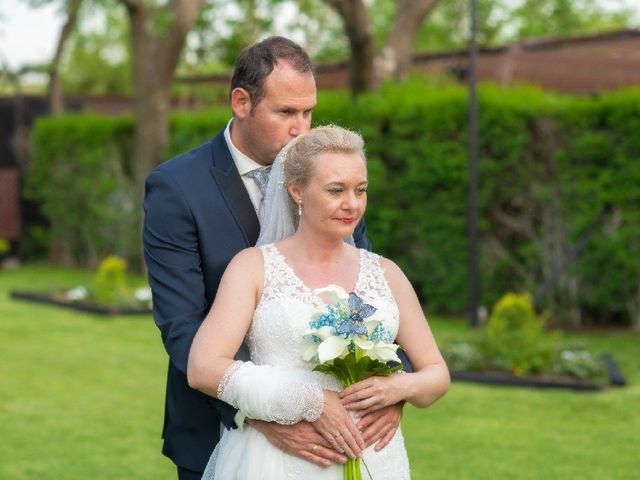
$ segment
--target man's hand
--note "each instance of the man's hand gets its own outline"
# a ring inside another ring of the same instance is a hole
[[[375,451],[380,451],[390,442],[399,426],[402,415],[402,410],[404,402],[399,403],[385,407],[365,415],[360,420],[356,425],[362,433],[362,436],[368,447],[377,442],[375,447]]]
[[[304,421],[291,425],[283,425],[273,422],[266,422],[246,419],[247,423],[263,434],[272,445],[285,452],[294,455],[323,467],[328,467],[333,462],[344,464],[348,460],[345,456],[335,451],[331,447],[321,434],[317,432],[313,425]]]

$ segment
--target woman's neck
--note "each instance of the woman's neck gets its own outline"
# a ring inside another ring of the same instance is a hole
[[[331,264],[339,262],[347,252],[348,248],[343,239],[339,238],[328,238],[325,236],[315,235],[305,231],[302,227],[294,235],[289,238],[289,245],[294,255],[300,260],[318,264],[318,263]]]

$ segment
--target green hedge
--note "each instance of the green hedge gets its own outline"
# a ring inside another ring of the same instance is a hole
[[[561,97],[525,87],[508,89],[486,86],[480,91],[480,204],[482,303],[491,305],[508,290],[537,291],[546,284],[546,292],[539,296],[539,307],[552,308],[556,320],[583,325],[585,321],[599,323],[640,324],[640,156],[640,91],[633,90],[592,98]],[[386,88],[352,103],[346,94],[321,92],[313,124],[335,123],[361,131],[366,141],[371,185],[367,223],[375,250],[397,261],[407,274],[430,312],[462,313],[467,300],[467,249],[466,226],[468,176],[467,149],[467,94],[458,87],[430,88],[415,82]],[[30,193],[40,201],[51,222],[51,244],[65,253],[66,259],[88,266],[110,253],[126,256],[134,265],[140,256],[136,227],[141,202],[133,197],[130,160],[132,120],[82,116],[39,120],[34,133],[35,156],[29,178]],[[229,118],[228,108],[213,111],[175,115],[171,120],[170,156],[209,139]]]

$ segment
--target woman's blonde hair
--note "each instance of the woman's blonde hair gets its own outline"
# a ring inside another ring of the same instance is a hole
[[[364,141],[358,133],[333,125],[327,125],[314,128],[297,138],[290,147],[284,163],[284,175],[286,184],[292,183],[302,188],[307,186],[313,173],[314,160],[320,153],[357,153],[366,164],[366,158],[364,152]]]

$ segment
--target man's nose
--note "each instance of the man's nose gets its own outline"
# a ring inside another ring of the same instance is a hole
[[[291,123],[289,129],[289,133],[291,137],[295,137],[307,132],[310,128],[310,118],[304,115],[304,112],[296,115],[292,118]]]

